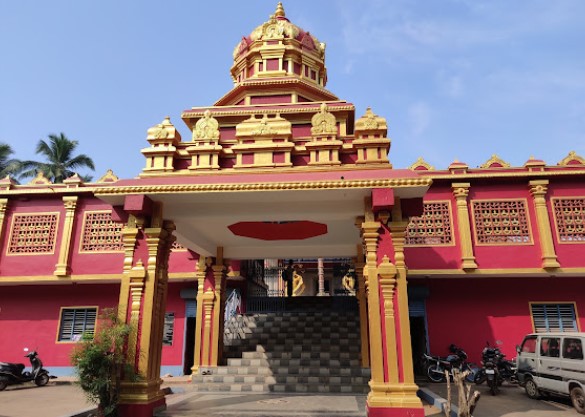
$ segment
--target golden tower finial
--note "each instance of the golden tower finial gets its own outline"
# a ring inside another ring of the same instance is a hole
[[[285,17],[285,12],[283,7],[282,2],[278,2],[277,7],[275,13],[275,17]]]

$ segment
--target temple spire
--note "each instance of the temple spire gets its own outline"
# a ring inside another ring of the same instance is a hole
[[[285,17],[285,12],[283,7],[282,2],[278,2],[277,7],[275,13],[275,17]]]

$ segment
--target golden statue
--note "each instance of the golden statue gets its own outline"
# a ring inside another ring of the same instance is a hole
[[[349,269],[342,279],[342,285],[344,289],[347,293],[351,295],[355,295],[355,284],[354,271],[353,269]]]
[[[293,279],[292,283],[293,287],[293,296],[298,296],[302,295],[305,289],[305,285],[301,274],[305,271],[302,270],[302,265],[295,265],[293,275]]]

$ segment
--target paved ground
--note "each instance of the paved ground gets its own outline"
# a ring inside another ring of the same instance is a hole
[[[481,393],[481,397],[475,410],[474,417],[566,417],[581,416],[574,409],[568,399],[557,397],[538,400],[533,400],[527,397],[523,388],[505,383],[501,387],[500,393],[496,396],[491,395],[486,384],[470,386],[473,391],[477,390]],[[447,389],[445,383],[436,384],[418,381],[419,388],[420,387],[429,389],[440,397],[447,398]],[[457,398],[455,395],[451,402],[457,405]]]
[[[161,413],[161,417],[283,417],[365,417],[365,396],[361,395],[241,394],[209,394],[192,391],[186,379],[175,378],[165,383],[175,392],[167,396],[167,410]],[[52,382],[44,388],[31,385],[12,386],[0,393],[0,417],[57,417],[74,416],[93,407],[86,402],[81,389],[67,381]],[[536,401],[528,398],[522,389],[516,386],[504,384],[499,395],[491,396],[485,385],[471,387],[478,390],[483,394],[474,413],[474,417],[579,417],[568,400],[559,398]],[[433,384],[420,381],[419,385],[423,388],[431,390],[436,396],[446,397],[446,384]],[[429,417],[439,417],[445,415],[436,408],[426,404],[425,415]]]

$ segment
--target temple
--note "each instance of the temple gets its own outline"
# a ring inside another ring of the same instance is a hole
[[[160,375],[190,375],[200,390],[300,392],[366,392],[368,416],[424,416],[414,377],[422,352],[444,353],[449,343],[461,344],[476,362],[486,341],[502,341],[502,350],[511,358],[525,333],[548,330],[580,331],[585,301],[585,159],[573,152],[554,165],[532,157],[522,166],[513,167],[494,154],[478,169],[457,160],[440,170],[420,159],[407,168],[392,167],[387,121],[372,108],[356,116],[355,106],[327,90],[326,48],[314,35],[290,22],[280,2],[272,16],[237,43],[230,72],[234,86],[212,105],[188,108],[180,116],[192,135],[183,139],[169,116],[147,130],[144,167],[135,179],[120,179],[110,170],[94,183],[84,183],[77,175],[55,185],[39,174],[31,183],[20,185],[8,177],[0,181],[0,332],[5,336],[0,351],[2,361],[20,361],[24,346],[38,349],[46,368],[56,375],[72,375],[69,353],[84,332],[93,332],[102,309],[116,306],[120,318],[138,329],[129,340],[128,355],[142,379],[123,382],[122,416],[149,416],[164,404]],[[281,278],[288,263],[293,267],[292,279],[285,283]],[[285,285],[293,285],[292,297],[286,297]]]

